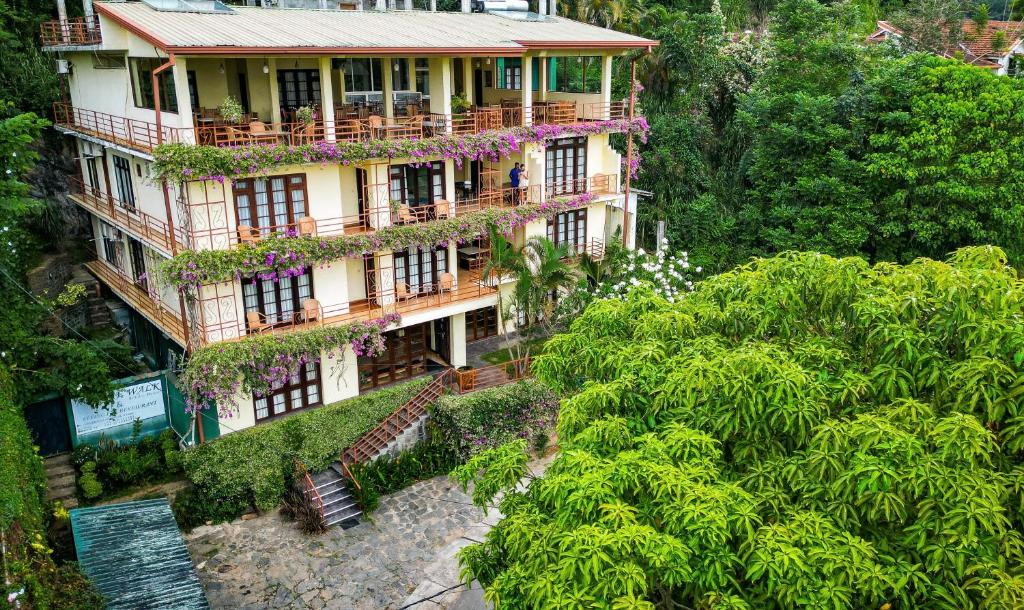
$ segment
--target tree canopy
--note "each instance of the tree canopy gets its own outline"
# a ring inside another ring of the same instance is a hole
[[[534,364],[539,377],[565,395],[558,424],[561,451],[544,475],[515,490],[515,482],[527,474],[521,447],[508,446],[479,455],[454,473],[458,480],[475,483],[474,500],[484,505],[505,491],[500,507],[504,517],[483,542],[462,552],[466,578],[478,578],[498,608],[690,608],[713,609],[810,608],[1019,608],[1024,606],[1022,556],[1024,397],[1024,286],[998,247],[959,249],[945,263],[922,258],[905,266],[809,253],[784,253],[705,280],[687,297],[673,304],[641,286],[625,299],[596,300],[564,333],[551,339]]]

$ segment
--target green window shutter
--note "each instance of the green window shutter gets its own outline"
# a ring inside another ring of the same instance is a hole
[[[548,91],[557,91],[557,58],[553,57],[549,59],[548,78],[549,81],[548,86]]]
[[[532,58],[532,91],[539,91],[539,84],[540,62],[540,58]]]
[[[496,69],[497,73],[496,78],[496,88],[501,89],[506,89],[505,77],[504,62],[504,58],[496,58]]]

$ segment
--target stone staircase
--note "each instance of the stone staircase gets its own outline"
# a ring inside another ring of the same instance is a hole
[[[47,482],[46,501],[61,501],[66,509],[77,507],[75,469],[71,462],[70,454],[61,454],[44,459]]]
[[[370,461],[384,454],[394,454],[418,440],[409,436],[414,431],[420,431],[428,416],[427,408],[447,391],[463,393],[499,386],[523,379],[530,375],[529,358],[507,363],[468,371],[460,371],[450,368],[442,372],[383,421],[343,451],[340,458],[324,471],[306,475],[305,491],[320,508],[324,520],[328,527],[339,524],[344,528],[355,526],[363,513],[348,489],[348,480],[358,487],[359,483],[352,476],[348,466],[358,463]]]

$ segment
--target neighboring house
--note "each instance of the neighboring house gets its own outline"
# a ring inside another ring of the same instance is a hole
[[[973,20],[965,19],[962,25],[963,37],[959,44],[946,50],[942,56],[961,59],[967,63],[993,70],[999,75],[1024,76],[1024,21],[989,21],[983,31],[979,32],[976,24]],[[886,21],[879,21],[875,32],[868,37],[869,42],[876,43],[888,40],[899,40],[904,34],[899,28]]]
[[[92,215],[98,260],[87,266],[149,329],[134,333],[145,351],[155,341],[175,343],[181,351],[266,332],[287,333],[316,324],[337,325],[398,312],[402,321],[386,335],[387,350],[378,357],[357,357],[350,348],[342,359],[308,364],[299,376],[267,397],[240,396],[238,413],[221,429],[236,430],[298,410],[316,407],[425,372],[429,364],[466,365],[466,343],[497,334],[502,320],[496,308],[498,292],[511,286],[480,276],[489,252],[485,234],[467,242],[343,257],[326,265],[310,265],[298,276],[270,280],[247,276],[179,291],[154,273],[159,263],[184,250],[225,250],[266,239],[286,240],[295,235],[336,236],[373,233],[390,225],[427,225],[490,207],[507,207],[581,194],[579,206],[516,228],[514,242],[545,235],[577,252],[600,254],[624,223],[623,162],[600,125],[627,117],[627,102],[611,98],[612,61],[633,49],[650,49],[656,42],[556,16],[504,10],[499,13],[453,12],[379,10],[320,10],[227,6],[211,0],[154,0],[92,3],[86,0],[86,18],[43,24],[43,46],[58,57],[71,99],[56,105],[56,129],[75,138],[81,176],[71,177],[73,200]],[[547,141],[521,143],[508,159],[380,158],[353,163],[312,163],[282,166],[224,182],[199,176],[164,188],[152,176],[153,149],[159,142],[180,142],[197,149],[254,144],[330,144],[497,132],[533,124],[552,126]],[[517,160],[528,168],[529,190],[514,192],[508,185],[509,171]],[[218,110],[229,95],[240,103],[241,122]],[[564,136],[570,125],[598,127]],[[313,123],[303,119],[308,107],[316,109]]]

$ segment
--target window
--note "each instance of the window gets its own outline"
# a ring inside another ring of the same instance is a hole
[[[466,333],[466,338],[467,342],[474,341],[497,335],[497,325],[498,316],[496,307],[488,307],[469,311],[465,313]]]
[[[392,78],[392,89],[395,91],[407,91],[411,89],[410,83],[409,60],[406,58],[394,58],[391,60]]]
[[[246,313],[255,312],[259,314],[260,324],[278,325],[299,322],[299,316],[302,312],[305,301],[313,297],[311,271],[307,269],[305,273],[299,276],[265,280],[247,280],[243,282],[243,302]]]
[[[136,285],[142,289],[147,291],[148,285],[144,249],[142,244],[139,240],[129,237],[129,249],[131,266],[132,278]]]
[[[135,107],[155,109],[153,93],[152,73],[157,68],[165,63],[161,58],[130,58],[134,101]],[[173,68],[162,71],[159,75],[158,82],[160,97],[161,111],[175,113],[177,112],[177,103],[173,75]]]
[[[322,396],[320,382],[319,363],[311,362],[306,364],[284,384],[275,387],[269,395],[260,397],[254,395],[254,406],[257,421],[263,420],[289,412],[322,404]]]
[[[415,61],[415,81],[416,85],[415,90],[421,93],[424,98],[429,98],[430,94],[429,81],[429,67],[428,60],[424,58],[417,58]]]
[[[122,206],[130,210],[135,210],[135,198],[130,165],[129,160],[121,156],[113,155],[113,171],[115,178],[118,199]]]
[[[522,62],[521,58],[500,58],[496,61],[497,73],[497,89],[503,89],[518,90],[522,88]]]
[[[361,390],[376,387],[414,376],[426,372],[426,356],[429,343],[430,322],[384,333],[385,350],[374,357],[361,356],[357,361]]]
[[[448,271],[448,252],[446,247],[439,247],[432,249],[424,249],[413,247],[403,251],[394,252],[394,267],[396,287],[400,284],[404,285],[410,295],[437,293],[440,276]]]
[[[579,93],[600,93],[602,76],[602,56],[579,56],[577,57],[561,57],[549,59],[549,90],[558,92]]]
[[[88,182],[88,187],[95,190],[100,190],[99,182],[97,157],[91,156],[85,158],[86,169]]]
[[[357,92],[383,92],[382,64],[380,58],[354,58],[350,59],[333,59],[334,68],[342,70],[344,74],[346,93]]]
[[[293,110],[303,106],[319,106],[321,98],[319,70],[278,70],[279,100],[282,109]]]
[[[546,146],[546,185],[552,195],[572,194],[586,191],[586,158],[587,140],[585,136],[577,138],[565,138],[552,141]]]
[[[444,170],[441,162],[435,162],[417,167],[410,165],[404,165],[392,166],[390,170],[390,200],[414,207],[429,204],[445,197],[444,188]]]
[[[92,62],[93,68],[98,70],[105,69],[126,69],[126,57],[124,52],[93,52],[92,57]]]
[[[189,92],[190,105],[195,113],[200,109],[196,71],[192,70],[188,70],[186,73]]]
[[[260,229],[261,234],[266,235],[276,231],[286,231],[293,228],[299,219],[307,215],[307,199],[305,174],[294,174],[261,179],[248,179],[235,181],[233,187],[238,227],[251,227]]]
[[[105,222],[100,221],[100,226],[104,260],[119,270],[122,270],[121,254],[122,248],[120,231]]]
[[[568,247],[570,254],[576,254],[582,251],[586,243],[586,209],[580,209],[558,214],[549,220],[547,226],[547,237],[557,246],[564,245]]]

